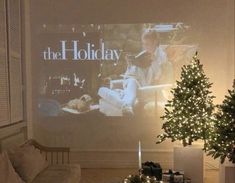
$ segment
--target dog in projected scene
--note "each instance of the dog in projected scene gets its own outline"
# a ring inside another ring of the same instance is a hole
[[[64,110],[68,109],[67,110],[68,113],[70,108],[71,109],[74,110],[80,113],[86,112],[89,111],[91,106],[93,102],[92,97],[87,94],[82,95],[79,99],[74,99],[70,100],[67,104],[66,103],[63,109]]]

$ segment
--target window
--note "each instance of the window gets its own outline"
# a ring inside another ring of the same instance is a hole
[[[21,13],[20,0],[4,0],[0,2],[0,18],[1,22],[0,33],[1,34],[0,41],[0,126],[18,122],[23,120],[23,105],[22,82],[22,72],[21,45]]]

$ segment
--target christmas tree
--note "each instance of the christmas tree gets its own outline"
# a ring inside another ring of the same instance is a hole
[[[204,140],[208,138],[209,132],[209,128],[212,122],[211,119],[214,107],[213,102],[214,95],[212,97],[210,89],[213,83],[210,83],[203,70],[203,67],[198,58],[197,57],[197,52],[189,64],[182,67],[181,78],[180,76],[181,81],[176,81],[177,86],[170,91],[173,95],[173,99],[169,100],[165,106],[165,114],[161,117],[164,121],[162,128],[164,130],[164,134],[158,135],[159,141],[156,143],[160,143],[168,138],[169,138],[173,141],[179,140],[183,141],[183,146],[191,145],[195,141],[202,139]]]
[[[215,115],[215,118],[214,127],[211,131],[211,133],[208,140],[206,144],[205,150],[208,151],[208,155],[213,155],[211,156],[215,158],[220,158],[222,164],[224,162],[227,157],[229,161],[235,163],[235,90],[235,79],[234,81],[233,90],[229,90],[229,95],[225,96],[225,98],[222,104],[218,106],[218,110]]]

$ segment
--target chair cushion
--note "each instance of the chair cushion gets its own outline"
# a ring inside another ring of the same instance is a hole
[[[49,165],[38,149],[37,149],[33,146],[28,144],[21,147],[18,147],[14,149],[9,150],[8,155],[9,153],[9,157],[16,171],[25,182],[30,182],[43,170]]]
[[[10,161],[6,152],[2,152],[4,153],[0,154],[0,182],[3,183],[23,183],[23,182],[19,176],[15,171]]]
[[[32,183],[79,183],[79,182],[81,178],[81,170],[79,165],[75,164],[62,164],[60,165],[51,165],[43,171],[34,179]]]

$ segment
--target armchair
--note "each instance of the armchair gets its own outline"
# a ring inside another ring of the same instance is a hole
[[[137,92],[137,96],[136,103],[134,107],[138,110],[144,110],[145,114],[149,115],[155,113],[160,110],[158,109],[163,109],[168,98],[170,94],[170,88],[174,86],[174,81],[179,77],[181,70],[182,65],[188,63],[197,49],[197,45],[160,45],[165,51],[169,61],[170,61],[172,70],[171,71],[167,70],[167,71],[163,73],[167,73],[167,77],[174,79],[170,80],[163,78],[161,83],[167,83],[165,84],[153,85],[149,86],[139,87]],[[122,116],[122,103],[121,98],[123,94],[122,87],[123,89],[123,80],[121,79],[119,80],[110,80],[110,87],[101,87],[98,92],[98,94],[101,98],[100,97],[99,104],[100,112],[104,113],[107,116]],[[167,64],[165,69],[169,68]]]

